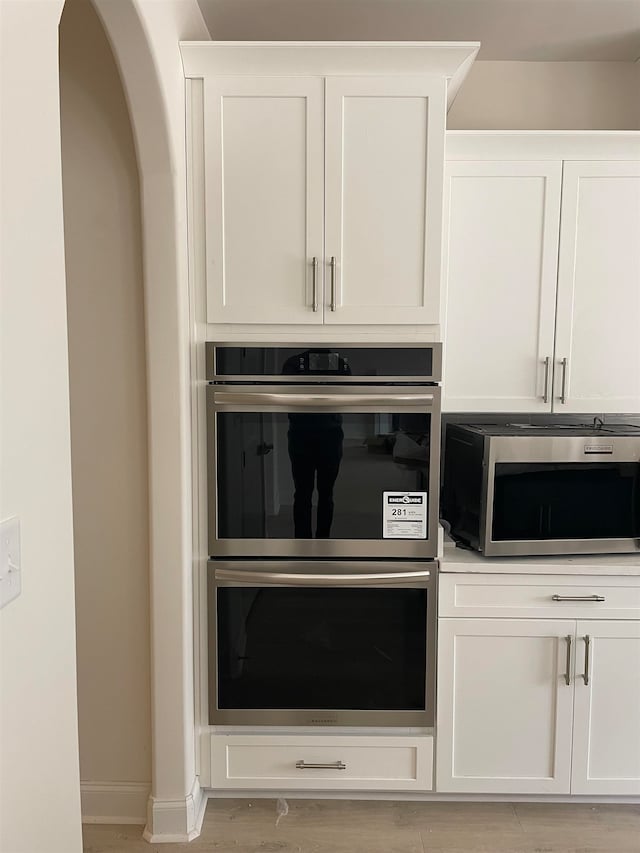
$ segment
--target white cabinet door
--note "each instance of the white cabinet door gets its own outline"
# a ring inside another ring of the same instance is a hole
[[[349,324],[438,324],[439,318],[446,82],[442,79],[392,77],[338,78],[326,80],[326,165],[325,322]]]
[[[557,261],[562,162],[493,162],[452,162],[447,165],[445,218],[448,247],[445,291],[443,411],[551,411],[551,377],[553,362]]]
[[[573,794],[614,795],[640,795],[640,622],[599,620],[577,622],[575,712],[571,790]]]
[[[640,412],[640,228],[640,163],[629,161],[615,162],[567,162],[564,166],[559,263],[554,409],[560,412]]]
[[[208,323],[322,323],[323,173],[323,78],[213,77],[204,81],[204,103],[207,318]],[[314,256],[318,260],[314,311]]]
[[[575,630],[575,622],[561,620],[439,619],[436,790],[440,792],[533,793],[569,793],[574,682],[567,686],[566,672],[571,672],[572,662],[567,660]]]

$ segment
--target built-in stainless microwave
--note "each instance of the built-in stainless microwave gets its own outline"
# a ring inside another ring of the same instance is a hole
[[[448,424],[445,440],[444,471],[441,516],[450,526],[452,537],[460,543],[490,556],[573,554],[637,552],[640,548],[640,426],[601,423],[597,420],[594,426],[575,424],[555,424],[535,426],[528,424]]]

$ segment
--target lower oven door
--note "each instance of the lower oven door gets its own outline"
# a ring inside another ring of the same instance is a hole
[[[430,726],[434,725],[436,640],[436,570],[429,563],[313,562],[210,562],[208,582],[209,650],[209,719],[212,724],[405,726]]]
[[[440,420],[440,389],[435,386],[349,386],[209,386],[207,390],[209,555],[219,557],[429,559],[437,556]]]

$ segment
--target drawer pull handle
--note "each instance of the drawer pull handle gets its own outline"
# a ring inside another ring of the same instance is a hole
[[[570,687],[571,681],[571,660],[572,638],[571,634],[565,637],[566,645],[566,672],[564,676],[566,685]]]
[[[589,635],[585,635],[583,638],[585,645],[584,675],[583,676],[585,686],[589,686],[590,653],[590,649],[591,639]]]
[[[326,763],[306,763],[302,760],[296,762],[296,769],[302,770],[315,769],[346,770],[346,765],[341,761]]]
[[[605,602],[605,597],[600,595],[574,596],[562,596],[556,594],[552,596],[552,601],[563,602]]]

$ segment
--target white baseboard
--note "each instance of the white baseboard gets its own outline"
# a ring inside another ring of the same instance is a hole
[[[598,804],[604,805],[623,804],[633,804],[640,805],[640,796],[613,795],[497,794],[479,794],[419,792],[330,791],[243,789],[210,789],[205,792],[208,798],[217,799],[273,799],[279,798],[292,799],[379,801],[423,802],[490,803],[498,802],[512,803],[521,802],[525,803]]]
[[[81,810],[83,823],[113,824],[144,824],[146,820],[147,804],[151,787],[151,783],[111,782],[89,782],[81,781]]]
[[[143,835],[144,839],[151,843],[186,842],[191,841],[200,835],[205,812],[208,794],[200,788],[198,779],[196,779],[191,791],[184,799],[172,800],[164,800],[149,795],[147,807],[147,822]]]

